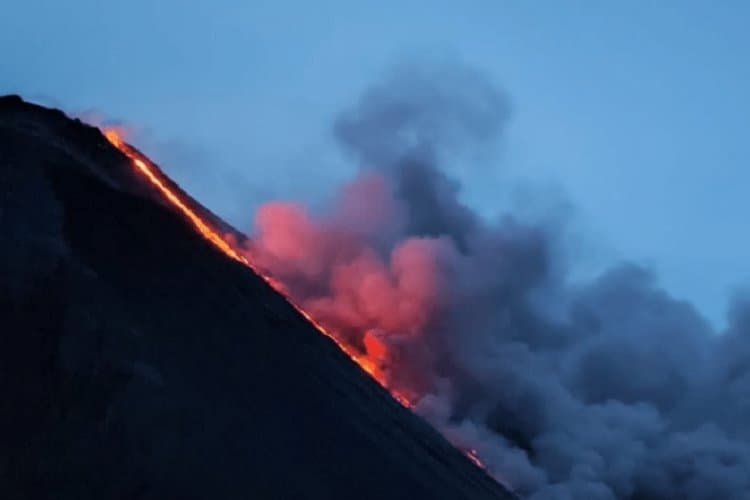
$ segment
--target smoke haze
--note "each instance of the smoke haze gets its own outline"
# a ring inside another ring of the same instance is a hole
[[[508,97],[482,75],[467,67],[402,65],[372,87],[336,120],[332,131],[343,149],[362,169],[339,193],[328,211],[314,213],[294,202],[268,202],[257,211],[247,252],[284,284],[291,296],[323,324],[383,366],[388,385],[407,393],[416,410],[461,448],[476,450],[490,473],[517,492],[534,499],[746,499],[750,494],[750,302],[740,296],[732,304],[727,332],[716,333],[691,304],[673,298],[661,288],[649,270],[625,261],[588,283],[573,285],[566,277],[557,228],[521,220],[509,213],[498,220],[487,220],[460,201],[460,184],[445,172],[446,161],[455,154],[485,147],[500,139],[511,117]]]

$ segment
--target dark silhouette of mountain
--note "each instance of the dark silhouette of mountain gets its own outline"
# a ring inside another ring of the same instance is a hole
[[[14,96],[0,97],[0,417],[0,497],[7,499],[348,499],[504,499],[512,496],[426,424],[398,403],[251,270],[229,259],[206,241],[134,171],[130,162],[95,129],[54,110],[29,104]]]

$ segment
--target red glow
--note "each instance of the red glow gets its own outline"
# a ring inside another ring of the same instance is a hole
[[[485,469],[484,465],[478,456],[477,451],[474,449],[467,449],[469,450],[465,450],[465,453],[468,458],[476,465],[481,468]]]
[[[279,203],[266,205],[259,212],[257,220],[262,245],[252,251],[239,247],[233,238],[224,236],[198,213],[173,189],[155,165],[125,142],[121,130],[106,128],[104,133],[109,142],[130,159],[137,172],[146,180],[178,211],[186,218],[203,237],[228,257],[247,266],[285,297],[296,310],[385,388],[405,407],[412,407],[414,388],[394,387],[386,369],[391,357],[389,342],[379,332],[399,332],[407,336],[416,335],[424,327],[436,306],[438,287],[435,256],[440,250],[440,241],[425,239],[410,239],[395,248],[388,262],[384,262],[371,250],[344,236],[320,235],[300,206]],[[329,278],[333,293],[332,297],[297,304],[290,296],[282,276],[271,277],[264,269],[281,269],[280,263],[290,263],[296,268],[289,270],[315,280],[328,269],[334,269]],[[357,189],[377,190],[382,188],[377,179],[366,179],[366,183],[350,191],[354,201]],[[364,211],[368,225],[387,224],[387,216],[381,220],[372,220],[372,211]],[[464,452],[476,465],[483,466],[473,449]],[[358,335],[353,337],[340,329],[341,325],[358,330]]]

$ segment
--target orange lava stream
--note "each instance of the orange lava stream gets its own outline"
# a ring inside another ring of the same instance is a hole
[[[200,234],[228,257],[243,264],[248,267],[279,293],[308,321],[320,332],[329,338],[347,355],[391,394],[393,398],[405,407],[412,408],[413,404],[406,394],[393,387],[388,385],[386,377],[378,363],[344,342],[331,333],[288,297],[282,284],[266,274],[250,261],[242,252],[237,249],[222,235],[181,199],[180,195],[171,189],[160,174],[157,168],[146,158],[125,142],[117,129],[109,128],[104,130],[104,134],[108,141],[131,160],[137,171],[143,175],[171,204],[189,220]],[[486,469],[475,449],[465,449],[464,453],[473,463],[482,469]]]
[[[475,449],[471,448],[469,449],[464,450],[465,454],[474,464],[483,469],[487,469],[483,463],[479,457],[477,452]]]
[[[413,406],[407,397],[394,388],[387,385],[385,375],[377,363],[340,340],[316,321],[304,310],[289,299],[280,283],[264,273],[186,203],[181,199],[180,195],[170,188],[159,173],[157,168],[146,158],[125,142],[119,132],[112,128],[106,128],[103,133],[109,142],[129,158],[138,171],[180,212],[189,220],[200,234],[228,257],[245,265],[267,282],[270,286],[283,295],[292,306],[308,321],[312,324],[323,334],[329,338],[346,354],[382,386],[387,389],[394,398],[404,406],[409,408]]]

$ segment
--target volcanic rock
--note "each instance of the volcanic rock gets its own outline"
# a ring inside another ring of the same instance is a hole
[[[54,111],[8,96],[0,98],[0,417],[0,497],[7,499],[348,499],[504,499],[512,496],[420,419],[395,400],[249,268],[226,257],[203,238],[133,168],[131,162],[105,139],[99,130]],[[191,200],[204,216],[216,221],[214,216]]]

